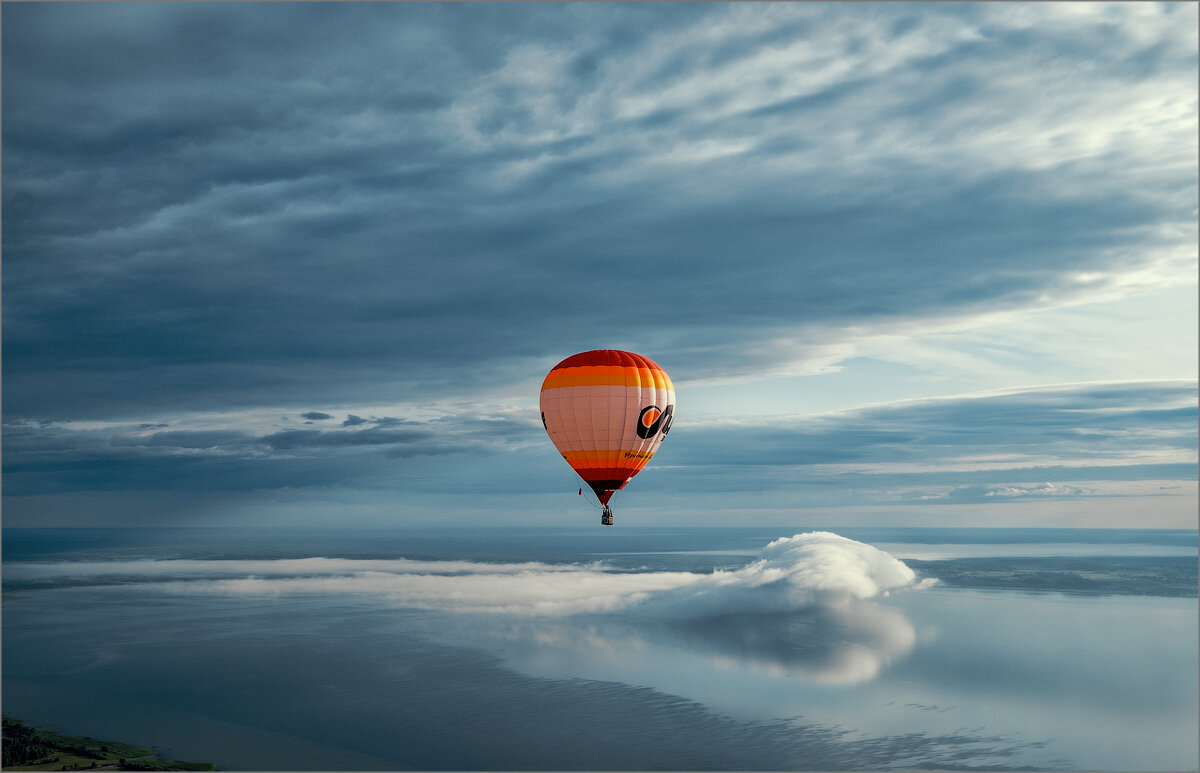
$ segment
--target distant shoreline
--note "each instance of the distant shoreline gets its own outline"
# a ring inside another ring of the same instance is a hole
[[[156,771],[213,771],[217,769],[214,763],[162,759],[153,750],[113,741],[105,741],[85,736],[67,736],[27,724],[7,715],[3,715],[3,770],[133,770]]]

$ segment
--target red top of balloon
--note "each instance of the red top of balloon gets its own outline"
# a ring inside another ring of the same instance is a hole
[[[650,367],[662,370],[661,366],[648,358],[628,351],[611,349],[597,349],[575,354],[558,363],[554,368],[603,365],[617,366]]]

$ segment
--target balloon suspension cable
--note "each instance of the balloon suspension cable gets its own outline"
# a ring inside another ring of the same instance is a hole
[[[586,491],[591,493],[590,497],[585,496],[585,501],[593,510],[598,509],[603,509],[604,506],[600,504],[598,497],[594,491],[587,487]]]
[[[594,510],[603,508],[599,501],[598,496],[593,489],[588,486],[580,488],[576,498],[582,497],[585,502]]]

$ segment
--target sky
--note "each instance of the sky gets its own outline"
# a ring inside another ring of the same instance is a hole
[[[221,526],[586,525],[596,518],[540,424],[537,393],[547,371],[570,354],[596,348],[624,348],[652,358],[672,376],[678,400],[672,433],[651,463],[612,501],[619,525],[868,525],[1195,528],[1197,520],[1198,5],[1191,3],[580,3],[7,3],[3,5],[3,513],[5,526]]]

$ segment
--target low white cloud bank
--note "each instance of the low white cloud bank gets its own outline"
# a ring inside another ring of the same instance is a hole
[[[111,578],[161,580],[255,577],[322,577],[371,573],[406,575],[426,573],[444,575],[477,573],[506,574],[533,572],[549,573],[579,571],[579,566],[545,564],[536,562],[501,564],[446,560],[427,561],[407,559],[357,559],[312,557],[296,559],[193,559],[141,560],[11,564],[5,567],[6,578],[23,580],[78,580]]]
[[[127,583],[150,584],[175,593],[243,595],[346,595],[375,599],[398,606],[442,611],[552,616],[641,610],[654,615],[690,617],[761,612],[786,612],[885,595],[892,590],[925,586],[903,562],[869,545],[828,532],[811,532],[777,540],[764,547],[759,556],[740,569],[708,573],[614,571],[601,564],[481,563],[466,561],[367,560],[328,558],[265,560],[181,560],[10,564],[5,567],[5,581],[50,585]]]
[[[827,606],[884,595],[899,589],[926,586],[930,581],[918,581],[914,572],[900,560],[870,545],[829,532],[809,532],[773,541],[761,551],[761,556],[740,569],[693,576],[693,581],[647,600],[646,605],[664,613],[696,616],[747,613],[787,612],[817,605]]]

